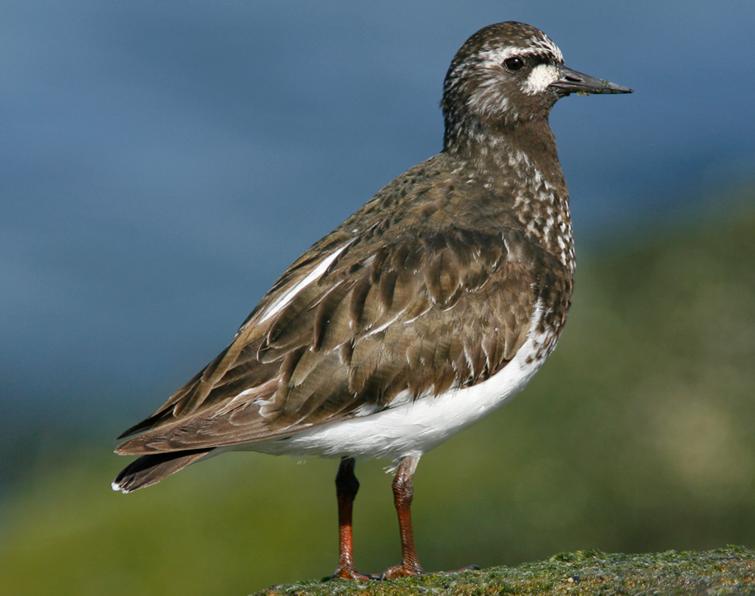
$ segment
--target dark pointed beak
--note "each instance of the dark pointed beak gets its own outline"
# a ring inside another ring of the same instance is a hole
[[[560,66],[561,77],[549,86],[553,88],[560,94],[567,95],[571,93],[586,94],[621,94],[634,92],[631,88],[621,86],[606,80],[602,80],[580,72],[565,66]]]

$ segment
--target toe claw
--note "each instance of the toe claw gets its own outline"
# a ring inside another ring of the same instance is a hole
[[[390,580],[405,577],[416,576],[423,573],[423,569],[418,563],[412,564],[408,564],[402,563],[402,564],[391,567],[384,572],[380,577],[383,580]]]
[[[375,578],[372,576],[363,574],[349,567],[340,567],[331,575],[323,578],[323,581],[328,581],[336,579],[339,579],[355,581],[367,581]]]

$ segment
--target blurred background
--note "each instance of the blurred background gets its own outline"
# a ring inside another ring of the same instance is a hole
[[[336,567],[335,462],[234,454],[197,465],[153,488],[126,497],[110,492],[109,481],[127,461],[111,454],[115,435],[146,415],[219,351],[283,268],[397,174],[439,150],[441,142],[440,89],[447,65],[460,44],[482,25],[510,19],[532,22],[554,37],[572,67],[636,88],[633,96],[568,98],[551,115],[571,193],[579,260],[575,305],[558,350],[520,398],[424,457],[416,479],[415,521],[420,555],[429,570],[519,562],[579,548],[624,551],[705,548],[755,542],[755,120],[752,116],[755,3],[742,1],[597,2],[380,2],[200,1],[4,0],[0,8],[0,380],[0,578],[9,594],[242,594],[265,585],[326,575]],[[384,462],[364,462],[356,467],[363,486],[356,505],[356,556],[360,570],[376,572],[398,560],[399,545]]]

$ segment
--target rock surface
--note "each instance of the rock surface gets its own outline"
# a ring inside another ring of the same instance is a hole
[[[474,571],[429,573],[420,577],[388,581],[377,580],[364,583],[347,582],[342,580],[305,582],[271,587],[259,593],[269,595],[322,595],[339,594],[382,595],[417,594],[535,594],[539,593],[578,594],[755,594],[755,550],[745,547],[729,546],[721,549],[699,552],[681,552],[673,551],[645,554],[608,554],[597,551],[581,551],[559,554],[541,562],[527,563],[512,567],[503,566]]]

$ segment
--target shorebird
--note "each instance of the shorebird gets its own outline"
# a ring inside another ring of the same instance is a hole
[[[422,572],[414,544],[411,516],[414,472],[423,453],[501,405],[525,386],[554,348],[564,325],[571,300],[575,260],[567,190],[547,116],[557,100],[570,94],[628,93],[632,90],[567,68],[559,47],[539,29],[523,23],[505,22],[484,27],[469,38],[456,53],[445,76],[442,104],[445,127],[442,151],[389,182],[362,207],[290,265],[241,326],[227,348],[145,420],[123,432],[115,453],[140,456],[117,476],[112,488],[126,493],[153,484],[195,462],[224,450],[239,449],[266,453],[341,457],[336,479],[339,532],[339,563],[334,577],[367,579],[353,568],[352,508],[359,486],[355,473],[355,457],[390,458],[396,468],[392,485],[400,532],[402,561],[382,574],[386,579]]]

